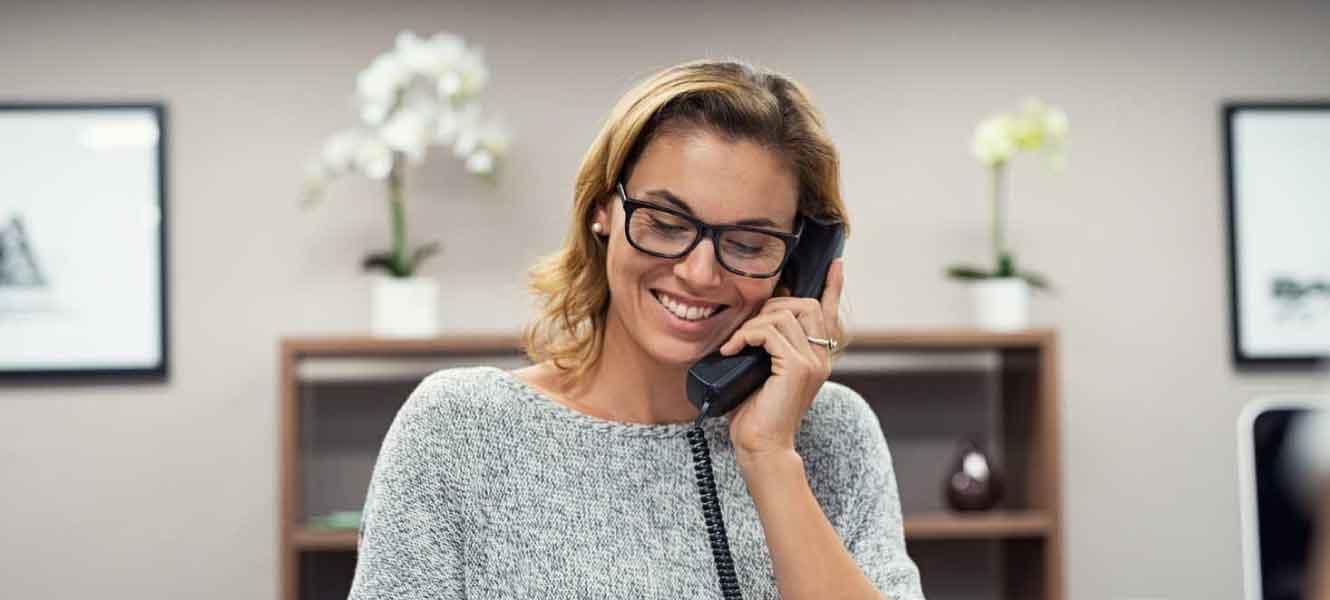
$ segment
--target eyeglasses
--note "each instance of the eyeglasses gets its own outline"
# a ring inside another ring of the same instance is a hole
[[[711,225],[682,212],[629,197],[626,193],[622,183],[617,183],[617,190],[624,204],[625,216],[625,234],[630,244],[640,251],[656,257],[673,259],[687,256],[704,237],[711,239],[719,263],[727,270],[743,276],[755,278],[769,278],[780,272],[796,245],[802,233],[804,222],[800,218],[794,234],[741,225]]]

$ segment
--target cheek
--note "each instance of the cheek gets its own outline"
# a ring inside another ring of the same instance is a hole
[[[749,318],[756,315],[762,308],[766,301],[771,298],[775,288],[775,278],[768,280],[744,280],[738,286],[740,294],[746,306],[746,312]]]
[[[651,258],[637,251],[628,244],[626,240],[619,239],[612,241],[608,249],[607,268],[607,275],[611,285],[612,292],[617,290],[620,294],[631,293],[632,287],[639,284],[638,280],[648,269],[652,267]]]

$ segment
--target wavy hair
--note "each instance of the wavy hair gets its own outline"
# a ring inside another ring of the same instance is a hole
[[[562,249],[539,260],[529,271],[529,288],[542,305],[540,315],[524,329],[522,342],[527,356],[536,363],[551,359],[564,380],[581,381],[594,367],[602,355],[610,298],[606,268],[606,248],[589,230],[596,209],[611,198],[616,182],[626,180],[649,141],[667,131],[705,130],[731,141],[746,140],[767,148],[785,160],[798,179],[798,214],[841,221],[849,234],[848,217],[839,190],[839,157],[805,88],[785,76],[743,62],[727,60],[700,60],[677,65],[659,72],[636,85],[617,102],[582,161],[575,183],[572,219]],[[832,333],[847,346],[843,327]],[[784,285],[778,285],[773,296],[789,295]]]

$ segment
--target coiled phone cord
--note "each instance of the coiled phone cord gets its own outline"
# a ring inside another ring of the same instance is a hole
[[[742,600],[732,555],[729,548],[728,540],[714,480],[714,474],[709,447],[701,424],[710,406],[710,402],[706,402],[703,406],[694,426],[687,433],[687,438],[691,447],[695,473],[709,540],[723,597],[727,600]]]

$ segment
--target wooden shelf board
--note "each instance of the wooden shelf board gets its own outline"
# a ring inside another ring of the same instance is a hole
[[[302,360],[296,367],[296,379],[302,383],[326,383],[372,381],[407,381],[418,382],[424,377],[440,369],[481,365],[510,369],[519,368],[530,364],[524,356],[513,355],[493,355],[480,358],[460,355],[452,357],[430,356],[413,356],[393,358],[353,357],[346,356],[336,357],[321,356]]]
[[[357,530],[351,529],[311,529],[302,527],[295,529],[292,533],[291,543],[296,549],[305,550],[353,550],[357,549],[358,535]]]
[[[366,336],[293,337],[282,339],[283,350],[303,357],[322,356],[387,356],[478,353],[521,354],[519,336],[496,335],[469,335],[414,339],[379,338]],[[1050,329],[1033,329],[1005,332],[963,328],[940,328],[934,329],[853,331],[849,352],[858,348],[870,350],[893,349],[926,349],[949,350],[993,348],[1032,348],[1042,346],[1056,334]]]
[[[491,353],[496,354],[520,354],[520,338],[510,335],[478,335],[450,336],[434,338],[382,338],[363,336],[295,337],[282,339],[283,350],[302,357],[313,357],[317,356],[334,357],[370,356],[376,357],[445,354]]]
[[[1052,523],[1048,515],[1037,511],[997,511],[976,514],[950,513],[928,513],[906,516],[905,521],[905,536],[911,540],[934,539],[991,539],[1033,537],[1043,537],[1050,532]],[[328,530],[297,528],[292,535],[292,545],[299,550],[356,550],[357,542],[357,530]]]
[[[1006,332],[964,328],[937,328],[939,329],[893,330],[851,332],[850,350],[857,348],[935,349],[944,350],[986,348],[1037,348],[1055,336],[1054,330],[1044,328],[1019,330]]]
[[[991,511],[971,514],[946,512],[933,512],[905,516],[905,538],[912,540],[935,539],[993,539],[1047,536],[1053,529],[1053,521],[1049,515],[1040,511]]]
[[[984,350],[968,349],[942,353],[930,352],[914,352],[875,348],[860,348],[852,346],[833,363],[833,375],[845,375],[899,373],[919,374],[933,372],[953,373],[958,372],[995,372],[1001,368],[1000,352],[990,349]]]

